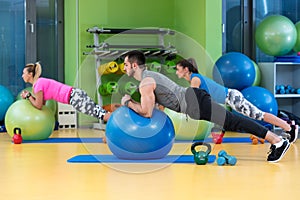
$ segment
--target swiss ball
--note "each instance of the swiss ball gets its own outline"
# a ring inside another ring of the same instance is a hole
[[[296,42],[293,48],[294,51],[298,53],[299,51],[300,53],[300,21],[295,24],[295,25],[297,33]]]
[[[40,110],[32,106],[28,100],[21,99],[15,102],[11,105],[7,111],[5,118],[5,125],[8,133],[12,138],[14,134],[13,131],[16,128],[20,128],[22,133],[23,140],[38,140],[47,139],[51,134],[54,128],[55,122],[54,116],[52,112],[45,106]]]
[[[278,109],[278,105],[276,100],[273,94],[268,90],[262,87],[256,86],[253,86],[246,88],[243,90],[241,92],[248,101],[250,101],[250,102],[261,110],[265,112],[271,113],[277,116]]]
[[[254,65],[255,69],[255,78],[253,83],[252,86],[259,86],[261,82],[261,71],[258,65],[253,61],[252,61]]]
[[[291,51],[296,43],[297,35],[296,27],[292,21],[288,18],[284,16],[280,15],[270,15],[263,19],[258,25],[255,32],[255,40],[258,47],[261,51],[268,55],[273,56],[280,56],[285,55]]]
[[[108,146],[112,153],[117,157],[121,159],[141,160],[150,159],[157,159],[165,157],[169,152],[173,146],[175,134],[173,125],[171,119],[163,112],[154,108],[152,117],[150,118],[143,117],[135,112],[131,109],[125,106],[122,106],[113,112],[110,117],[107,123],[106,128],[106,138]]]
[[[6,113],[8,109],[14,101],[14,97],[12,93],[9,89],[2,85],[0,85],[0,121],[3,121],[5,117]]]
[[[252,60],[247,56],[241,53],[237,52],[229,52],[220,57],[216,62],[214,67],[213,68],[213,79],[218,83],[225,86],[226,87],[241,90],[252,85],[255,79],[255,68]]]
[[[48,107],[48,108],[55,116],[57,114],[58,104],[55,100],[48,100],[45,102],[45,106]]]
[[[54,100],[48,100],[45,102],[45,106],[49,108],[52,113],[54,114],[56,121],[57,119],[57,113],[58,105],[56,101]],[[34,95],[32,89],[32,87],[28,87],[24,89],[19,92],[16,98],[16,100],[20,100],[22,99],[21,94],[24,90],[25,90],[29,91],[32,95],[33,97]]]
[[[209,136],[211,132],[211,128],[213,127],[213,123],[203,120],[195,120],[189,117],[187,118],[186,114],[176,112],[171,110],[165,107],[164,112],[169,116],[173,123],[175,132],[175,139],[178,140],[203,140]]]

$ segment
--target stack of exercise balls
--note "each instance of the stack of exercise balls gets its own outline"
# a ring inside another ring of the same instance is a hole
[[[24,140],[40,140],[47,139],[52,133],[54,129],[55,123],[55,115],[57,107],[56,106],[56,102],[49,102],[48,105],[43,106],[41,110],[34,107],[28,100],[23,99],[19,99],[13,103],[8,109],[5,116],[5,123],[6,129],[9,135],[13,138],[15,128],[19,128],[21,131],[21,135]]]
[[[239,52],[230,52],[228,53],[227,53],[222,56],[217,60],[213,69],[213,78],[216,82],[229,88],[240,90],[253,85],[256,77],[256,72],[260,72],[259,71],[255,69],[255,66],[253,61],[247,56]]]
[[[246,88],[241,91],[245,98],[261,110],[272,114],[276,116],[277,116],[278,110],[278,104],[273,94],[268,90],[262,87],[256,86],[253,86]],[[261,124],[266,125],[268,124],[260,121]]]
[[[245,55],[241,53],[234,52],[230,52],[222,56],[217,60],[213,69],[213,79],[217,82],[225,86],[225,87],[239,90],[243,94],[246,99],[261,110],[265,112],[271,113],[277,116],[278,106],[277,101],[272,93],[268,90],[264,88],[259,86],[261,78],[260,70],[256,63],[249,58]]]

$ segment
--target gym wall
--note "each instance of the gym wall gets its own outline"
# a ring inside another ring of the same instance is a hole
[[[112,28],[131,28],[154,27],[170,28],[180,32],[190,37],[205,48],[212,60],[215,60],[221,56],[222,45],[221,20],[222,2],[218,0],[163,0],[165,1],[155,0],[150,1],[142,0],[129,0],[125,1],[115,0],[65,0],[65,81],[67,84],[79,87],[87,91],[89,95],[96,98],[96,87],[95,62],[91,59],[86,59],[82,52],[92,51],[85,46],[93,44],[93,35],[85,31],[93,26]],[[79,126],[93,123],[98,120],[85,115],[79,114]],[[192,52],[192,48],[185,50]],[[208,61],[207,65],[211,65],[211,61]],[[209,70],[206,74],[210,74]]]

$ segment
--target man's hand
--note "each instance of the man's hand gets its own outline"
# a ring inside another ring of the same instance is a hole
[[[122,103],[120,104],[125,105],[125,102],[128,102],[126,101],[131,100],[131,96],[127,94],[126,94],[122,97],[121,102]]]
[[[109,119],[112,113],[111,112],[107,112],[104,116],[103,119],[106,123]]]

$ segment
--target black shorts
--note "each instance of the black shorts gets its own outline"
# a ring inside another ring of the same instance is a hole
[[[192,119],[199,120],[204,120],[212,122],[217,124],[222,127],[227,131],[240,131],[250,133],[262,138],[265,138],[266,134],[268,130],[263,126],[257,123],[253,120],[243,116],[237,115],[225,109],[225,107],[213,101],[210,96],[205,90],[196,88],[188,88],[185,97],[187,104],[186,114],[190,116]]]
[[[192,119],[199,120],[204,120],[211,121],[212,109],[212,102],[211,97],[205,90],[196,88],[188,88],[186,92],[185,98],[187,103],[187,108],[186,112]]]

